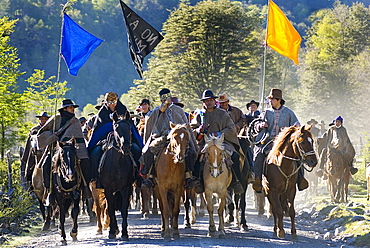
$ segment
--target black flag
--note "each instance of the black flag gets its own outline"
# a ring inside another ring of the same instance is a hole
[[[157,45],[163,38],[163,37],[158,31],[145,21],[133,11],[121,0],[120,2],[125,20],[131,57],[135,67],[135,68],[142,79],[142,65],[144,57],[148,55]]]

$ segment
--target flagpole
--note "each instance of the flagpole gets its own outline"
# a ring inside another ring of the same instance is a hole
[[[265,37],[263,58],[261,78],[260,88],[259,97],[260,95],[260,100],[261,112],[265,111],[264,110],[265,97],[264,91],[265,93],[265,87],[266,67],[266,63],[267,45],[268,25],[269,11],[270,0],[268,2],[268,11],[266,21],[266,32]]]

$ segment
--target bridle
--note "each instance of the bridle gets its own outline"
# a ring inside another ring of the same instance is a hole
[[[300,162],[298,167],[297,168],[293,170],[291,174],[287,175],[283,172],[280,165],[276,165],[282,175],[284,176],[286,180],[286,184],[285,189],[283,192],[284,194],[287,190],[288,186],[288,182],[292,176],[294,176],[299,171],[302,166],[306,171],[311,172],[312,172],[313,168],[313,166],[311,170],[307,169],[304,165],[307,160],[306,158],[311,155],[315,155],[316,154],[314,150],[309,151],[307,152],[302,148],[301,143],[302,142],[298,142],[298,139],[304,134],[301,134],[301,135],[295,138],[292,145],[297,147],[298,149],[299,154],[298,158],[291,157],[286,155],[280,151],[279,152],[279,153],[283,158],[294,161],[298,161]],[[278,159],[275,161],[279,161]]]

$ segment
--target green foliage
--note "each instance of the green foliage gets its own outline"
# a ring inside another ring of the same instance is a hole
[[[0,223],[4,224],[6,228],[9,227],[11,223],[15,223],[18,227],[33,206],[35,206],[35,201],[29,193],[24,191],[20,186],[20,182],[19,178],[20,172],[19,170],[20,166],[18,161],[12,163],[13,179],[13,186],[15,190],[11,196],[4,195],[0,195]],[[0,161],[0,187],[6,194],[7,185],[8,181],[7,174],[7,163],[4,161]]]
[[[56,110],[60,107],[60,103],[64,97],[67,91],[71,90],[66,87],[67,83],[66,81],[62,82],[54,82],[55,76],[52,76],[46,79],[45,79],[45,72],[42,70],[35,69],[35,72],[26,80],[29,84],[29,86],[25,92],[29,105],[29,112],[36,113],[42,111],[46,111],[50,115],[54,114]]]
[[[212,89],[216,95],[223,92],[245,97],[250,92],[257,92],[258,80],[257,70],[259,66],[259,57],[262,51],[259,41],[262,21],[259,9],[255,6],[244,6],[239,2],[233,2],[226,0],[198,2],[194,7],[182,2],[179,7],[171,12],[168,20],[164,23],[163,30],[165,39],[159,44],[148,64],[149,69],[145,74],[145,82],[139,82],[136,90],[129,93],[141,94],[135,100],[144,97],[157,98],[157,92],[163,87],[169,87],[183,101],[187,102],[192,107],[199,106],[199,99],[204,89]]]

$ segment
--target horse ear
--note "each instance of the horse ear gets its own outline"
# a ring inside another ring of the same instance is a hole
[[[176,124],[174,124],[174,123],[170,121],[170,125],[171,129],[175,128]]]
[[[222,143],[224,140],[224,133],[221,133],[220,140]]]

